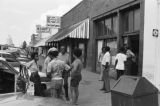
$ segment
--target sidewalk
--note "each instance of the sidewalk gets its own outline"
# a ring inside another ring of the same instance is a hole
[[[100,91],[100,89],[102,86],[102,82],[97,80],[99,79],[99,74],[94,73],[84,70],[82,72],[82,78],[83,76],[81,83],[80,81],[79,92],[80,92],[79,97],[79,102],[78,100],[79,105],[77,106],[111,106],[111,93],[105,93],[102,91]],[[37,97],[25,94],[16,94],[18,95],[5,96],[4,98],[0,96],[0,106],[71,106],[71,105],[67,103],[63,100],[57,99],[53,97]],[[111,87],[113,86],[116,81],[113,79],[110,80]],[[159,100],[160,102],[160,99]]]
[[[103,83],[100,81],[98,81],[99,75],[94,73],[83,70],[82,73],[82,77],[83,75],[82,81],[80,83],[79,89],[80,93],[79,98],[79,105],[77,106],[111,106],[111,94],[109,93],[104,93],[98,89],[100,89]],[[25,94],[14,94],[16,95],[0,96],[0,106],[71,106],[71,105],[67,103],[63,100],[57,99],[53,97],[37,97]],[[111,80],[111,86],[114,81]]]
[[[99,90],[102,88],[102,82],[97,80],[99,80],[99,74],[94,73],[87,71],[84,70],[82,73],[83,74],[83,78],[81,79],[83,79],[80,84],[79,90],[80,90],[79,102],[79,106],[111,106],[111,93],[105,93],[102,91]],[[110,82],[111,88],[114,84],[115,82],[116,81],[112,79],[110,80],[111,84]]]

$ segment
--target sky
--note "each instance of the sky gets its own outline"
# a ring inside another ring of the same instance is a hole
[[[0,44],[4,44],[6,43],[8,38],[11,38],[15,46],[20,46],[24,40],[25,41],[26,41],[28,45],[31,39],[31,35],[34,33],[36,33],[36,25],[39,24],[43,26],[46,25],[46,15],[61,16],[65,14],[82,0],[0,0]]]

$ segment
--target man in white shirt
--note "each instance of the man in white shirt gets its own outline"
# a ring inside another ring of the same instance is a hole
[[[123,47],[119,49],[119,53],[116,55],[115,60],[116,60],[115,63],[115,68],[117,71],[117,79],[124,74],[125,70],[125,63],[127,59],[127,57],[124,53],[124,49],[125,50]]]
[[[103,57],[102,62],[103,78],[104,84],[102,90],[105,90],[105,94],[106,93],[110,92],[110,86],[109,73],[110,57],[110,52],[109,54],[110,50],[110,47],[106,46],[105,48],[106,52]]]

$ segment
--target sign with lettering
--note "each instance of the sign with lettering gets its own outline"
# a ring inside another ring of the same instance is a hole
[[[51,29],[50,31],[50,27],[46,26],[36,25],[36,32],[39,33],[50,33]]]
[[[61,24],[61,18],[57,16],[47,16],[47,26],[54,28],[60,28]]]
[[[50,27],[41,27],[41,33],[50,33]]]

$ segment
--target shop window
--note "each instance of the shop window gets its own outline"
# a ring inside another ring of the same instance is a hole
[[[103,44],[103,40],[98,40],[97,43],[97,62],[99,57],[99,56],[102,50]]]
[[[97,22],[96,25],[97,32],[97,36],[109,36],[116,35],[118,32],[118,17],[116,16],[111,16],[113,17],[106,18],[102,20]]]
[[[107,35],[111,35],[112,33],[112,19],[110,18],[106,19],[105,20],[105,28],[104,32],[106,32],[103,34]]]
[[[140,9],[136,9],[135,11],[134,9],[134,31],[140,30]]]
[[[113,32],[114,34],[118,34],[118,17],[116,16],[114,17],[113,18]]]
[[[115,64],[115,57],[117,53],[117,40],[115,39],[107,39],[107,46],[111,47],[110,48],[111,62],[111,66],[112,68]]]
[[[124,32],[128,32],[129,30],[129,12],[128,12],[124,14],[123,23],[124,21]]]
[[[104,34],[104,21],[103,20],[98,22],[97,23],[97,35],[99,36],[103,36]]]
[[[124,12],[123,22],[124,28],[124,32],[131,32],[140,30],[140,9],[134,9],[134,10],[126,12],[125,14]]]

